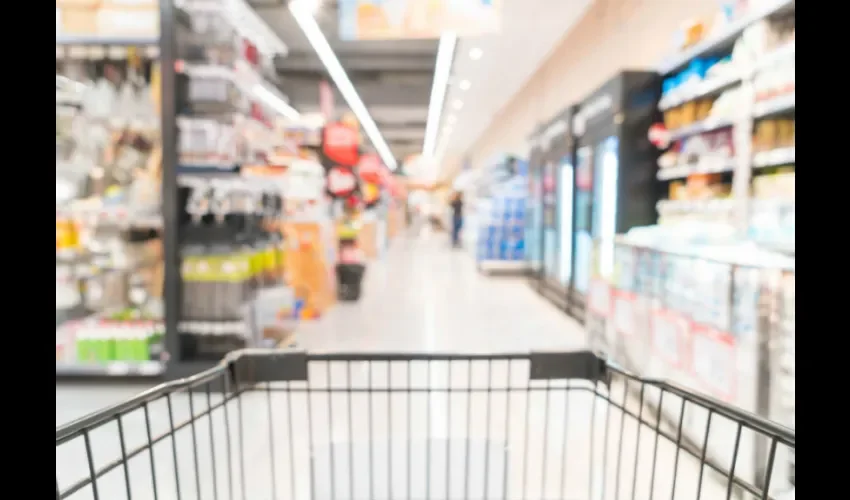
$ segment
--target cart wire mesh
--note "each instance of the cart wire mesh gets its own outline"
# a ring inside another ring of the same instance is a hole
[[[329,499],[658,499],[769,498],[776,454],[795,447],[794,431],[672,384],[639,378],[615,367],[593,352],[474,355],[364,354],[314,354],[277,350],[245,350],[232,353],[220,365],[192,377],[160,385],[135,397],[57,428],[57,498],[129,499]],[[763,436],[770,442],[762,489],[735,474],[746,433]],[[733,426],[735,438],[723,463],[707,461],[704,451],[717,425]],[[683,426],[696,417],[704,422],[704,441],[694,446],[683,441]],[[649,399],[661,406],[672,405],[680,409],[678,426],[667,425]]]

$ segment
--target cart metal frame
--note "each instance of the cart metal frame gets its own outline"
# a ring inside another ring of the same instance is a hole
[[[119,500],[112,494],[100,493],[98,483],[109,472],[122,475],[126,498],[223,498],[258,499],[246,493],[246,469],[256,467],[243,449],[246,418],[261,414],[245,406],[256,403],[249,394],[263,394],[268,408],[270,478],[260,488],[273,496],[262,498],[389,498],[525,498],[559,498],[701,498],[708,482],[727,497],[774,498],[771,487],[778,447],[795,450],[795,431],[670,382],[642,378],[623,370],[593,351],[484,354],[311,353],[291,350],[247,349],[231,353],[219,365],[187,378],[166,383],[57,428],[57,466],[60,470],[59,447],[79,439],[83,442],[86,477],[70,479],[57,469],[56,499],[63,499],[88,491],[93,499]],[[567,449],[567,438],[574,413],[566,407],[584,393],[577,411],[590,414],[590,422],[589,445],[577,459],[588,464],[587,491],[577,497],[565,493],[565,476],[571,473],[573,454],[580,450]],[[383,427],[390,426],[386,442],[368,440],[368,459],[353,460],[352,401],[368,397],[368,433],[376,431],[373,398],[386,399]],[[426,425],[425,495],[412,493],[412,418],[411,399],[424,397]],[[499,465],[483,453],[483,487],[479,488],[470,467],[471,440],[452,443],[464,426],[453,409],[464,417],[467,437],[486,426],[486,447],[517,451],[510,468],[507,457]],[[445,398],[446,423],[456,422],[459,432],[446,431],[443,491],[434,491],[432,477],[436,472],[431,455],[436,452],[431,422],[435,394]],[[735,469],[744,431],[764,438],[769,443],[763,479],[741,478]],[[704,453],[713,425],[722,418],[736,428],[729,465],[712,463]],[[348,490],[333,477],[345,471],[331,450],[329,481],[317,477],[318,441],[323,435],[334,446],[348,447]],[[120,456],[96,467],[91,435],[108,425],[117,425]],[[707,413],[704,442],[695,447],[683,442],[684,415],[696,408]],[[309,490],[296,490],[294,449],[298,438],[305,442],[309,434]],[[157,483],[163,467],[155,462],[154,445],[169,446],[173,458],[174,490]],[[406,452],[392,449],[395,403],[407,404]],[[651,391],[660,393],[654,404],[675,403],[682,409],[677,426],[670,429],[644,396]],[[134,448],[127,445],[126,420],[132,413],[143,413],[145,440]],[[151,405],[164,402],[169,412],[166,432],[152,433]],[[684,458],[693,461],[696,493],[677,493],[677,479],[685,473]],[[150,472],[143,485],[132,475],[129,460],[148,456]],[[368,494],[358,495],[354,489],[355,465],[368,467]],[[529,467],[530,432],[537,436],[543,448],[542,462]],[[306,404],[306,429],[293,428],[293,411],[305,410],[293,400],[299,393]],[[181,394],[189,394],[189,416],[178,421],[172,408]],[[210,468],[199,466],[199,441],[206,440],[212,452]],[[334,421],[348,419],[344,445],[334,444]],[[178,453],[192,454],[194,478],[178,467]],[[486,418],[473,418],[472,399],[486,400]],[[394,479],[393,469],[404,469],[399,453],[407,455],[404,486]],[[283,397],[287,415],[272,416],[272,401]],[[318,429],[317,407],[327,404],[327,428]],[[504,416],[504,442],[495,447],[493,434]],[[414,365],[428,372],[426,383],[412,382]],[[222,438],[214,435],[213,422],[222,415],[226,429]],[[633,446],[623,433],[627,421],[636,429],[637,437]],[[661,474],[672,467],[672,485],[659,487]],[[274,470],[288,460],[289,485]],[[636,493],[638,480],[649,480],[649,496]],[[332,382],[332,367],[344,369],[345,381]],[[435,383],[431,372],[440,366],[447,383]],[[191,449],[184,450],[177,437],[191,433]],[[564,412],[552,417],[550,407],[563,398]],[[374,457],[382,445],[387,462],[378,468]],[[288,450],[276,450],[274,434],[288,442]],[[659,439],[672,444],[670,454],[659,453]],[[453,459],[450,450],[465,448],[465,458]],[[373,372],[386,374],[384,384],[373,383]],[[452,463],[465,472],[455,480],[450,472]],[[209,436],[198,430],[203,419],[209,419]],[[194,496],[180,489],[194,479]],[[216,463],[216,452],[225,448],[225,463]],[[353,368],[360,367],[361,383],[353,382]],[[542,426],[530,423],[537,414],[544,414]],[[324,384],[315,384],[316,374],[328,374]],[[632,477],[625,459],[634,453]],[[557,473],[547,476],[553,454]],[[386,479],[381,494],[376,483],[383,473]],[[541,474],[539,491],[530,476]],[[651,463],[649,477],[638,468]],[[491,404],[502,393],[501,409]],[[330,492],[319,495],[316,489],[330,486]],[[525,419],[512,418],[515,412],[525,412]],[[492,486],[491,476],[504,485]],[[212,492],[204,495],[202,482]],[[559,440],[552,435],[561,426]],[[496,372],[508,375],[497,381]],[[469,491],[483,488],[481,495]]]

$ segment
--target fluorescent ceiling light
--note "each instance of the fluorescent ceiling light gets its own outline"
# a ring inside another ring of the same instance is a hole
[[[387,167],[394,171],[397,167],[397,163],[390,149],[346,73],[315,20],[311,12],[312,2],[308,0],[295,0],[290,3],[289,8],[296,21],[320,59],[334,83],[344,98],[348,106],[358,119],[360,126],[367,136]]]
[[[427,121],[422,154],[428,157],[434,156],[438,135],[438,129],[445,100],[457,39],[456,33],[445,33],[440,39],[436,60]]]
[[[453,103],[453,105],[454,109],[459,110],[463,107],[463,102],[460,100],[455,100]]]
[[[282,99],[260,84],[256,84],[252,89],[254,94],[259,98],[267,105],[285,117],[293,120],[298,118],[300,115],[297,110],[296,110]]]
[[[478,60],[482,58],[483,56],[483,50],[480,48],[475,47],[477,48],[472,48],[469,53],[469,57],[473,60]]]
[[[462,90],[466,91],[467,90],[471,87],[471,82],[468,80],[462,80],[459,84],[459,88]]]

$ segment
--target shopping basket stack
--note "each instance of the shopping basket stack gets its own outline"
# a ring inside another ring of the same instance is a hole
[[[364,354],[310,354],[295,351],[248,350],[232,353],[220,365],[187,379],[167,383],[57,429],[57,498],[134,499],[498,499],[655,499],[775,498],[789,489],[786,465],[796,443],[794,431],[669,383],[639,378],[612,366],[594,352],[469,355]],[[681,409],[677,426],[668,426],[645,401],[650,399]],[[697,418],[706,420],[702,443],[686,443],[681,432],[685,421]],[[709,440],[727,440],[727,456],[708,459],[704,451]],[[764,464],[752,464],[752,444],[758,435],[767,442]]]

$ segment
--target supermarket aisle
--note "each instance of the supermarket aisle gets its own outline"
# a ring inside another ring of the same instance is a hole
[[[564,390],[533,400],[521,389],[528,387],[528,363],[503,361],[462,363],[318,363],[311,365],[310,382],[315,392],[254,392],[241,396],[239,402],[216,407],[222,395],[200,393],[190,399],[185,393],[172,398],[176,439],[157,439],[171,428],[168,401],[160,400],[149,405],[150,431],[142,410],[123,418],[128,453],[154,439],[153,465],[147,450],[135,455],[128,468],[133,499],[154,498],[151,485],[156,481],[160,499],[183,498],[221,498],[242,498],[256,500],[287,498],[311,498],[390,498],[389,491],[413,490],[411,498],[426,498],[428,490],[452,489],[451,498],[462,497],[464,469],[476,478],[473,497],[481,497],[485,488],[495,498],[507,487],[518,498],[525,481],[519,477],[526,467],[538,472],[546,461],[543,420],[555,423],[566,418]],[[552,348],[580,348],[585,342],[581,329],[537,295],[520,279],[480,277],[469,254],[451,250],[444,234],[430,235],[427,231],[418,237],[396,241],[384,259],[369,265],[363,298],[357,303],[338,303],[326,317],[299,330],[299,345],[312,351],[490,352],[500,353]],[[57,424],[137,393],[142,387],[73,387],[57,386]],[[79,439],[57,450],[57,474],[61,490],[88,474],[84,441]],[[115,422],[90,434],[97,469],[120,457],[121,447]],[[586,439],[591,406],[588,393],[575,393],[570,403],[581,415],[570,416],[577,446]],[[98,482],[99,498],[128,499],[123,467],[117,467]],[[484,393],[448,395],[445,390],[425,394],[422,387],[444,387],[448,382],[457,387],[493,385],[493,398]],[[322,391],[328,384],[337,387],[409,387],[391,395],[378,389],[374,395]],[[576,480],[587,477],[585,452],[569,460]],[[526,460],[523,453],[508,453],[509,446],[523,444],[536,451]],[[202,413],[212,403],[212,420],[205,416],[190,425],[189,412]],[[559,477],[554,455],[561,449],[549,451],[550,479]],[[567,443],[566,434],[560,429],[548,438]],[[94,498],[88,488],[70,498]],[[553,480],[543,487],[553,494],[560,484]],[[518,389],[513,395],[505,394],[506,383]],[[510,485],[500,479],[509,468]],[[404,470],[392,471],[394,463],[404,464]],[[516,422],[505,428],[505,415]],[[448,475],[450,462],[459,472]]]
[[[324,351],[329,350],[424,352],[507,352],[556,347],[577,348],[585,344],[585,336],[581,327],[538,296],[519,278],[488,278],[478,274],[473,260],[467,252],[450,250],[446,234],[423,231],[421,236],[396,242],[383,260],[368,265],[363,297],[356,303],[339,303],[320,321],[303,327],[299,332],[298,343],[308,350]]]

